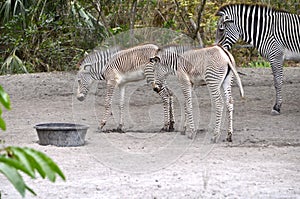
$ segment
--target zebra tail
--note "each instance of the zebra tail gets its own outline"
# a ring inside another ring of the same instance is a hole
[[[244,92],[241,80],[238,73],[236,69],[236,63],[233,56],[229,53],[226,49],[219,45],[216,45],[223,50],[228,57],[230,61],[228,64],[228,65],[233,72],[237,80],[238,85],[240,90],[240,95],[242,99],[246,98],[244,96]]]
[[[244,91],[241,80],[235,66],[235,62],[232,63],[228,64],[230,68],[233,72],[237,80],[237,83],[239,87],[240,91],[240,95],[242,99],[246,98],[244,96]]]

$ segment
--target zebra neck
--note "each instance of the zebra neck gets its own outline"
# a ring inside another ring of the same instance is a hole
[[[242,17],[235,19],[238,21],[238,25],[241,33],[240,38],[247,43],[250,44],[255,47],[258,48],[261,42],[259,41],[263,40],[266,35],[272,31],[273,22],[274,14],[275,14],[271,9],[267,7],[255,6],[241,6],[239,12]]]

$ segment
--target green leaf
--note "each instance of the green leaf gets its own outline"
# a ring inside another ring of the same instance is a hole
[[[0,102],[5,108],[9,110],[10,108],[10,100],[9,96],[4,90],[0,84]]]
[[[22,177],[15,168],[9,166],[9,165],[0,162],[0,172],[3,173],[12,184],[23,197],[25,196],[25,194],[26,186]]]
[[[0,172],[4,174],[14,186],[23,197],[24,197],[26,189],[33,194],[36,195],[34,191],[25,184],[22,177],[18,171],[21,171],[33,178],[35,178],[35,170],[40,174],[42,178],[48,178],[51,182],[55,182],[57,173],[65,181],[65,176],[57,165],[53,161],[53,160],[43,153],[39,151],[29,148],[14,147],[10,146],[10,147],[5,148],[6,155],[0,155]]]
[[[40,168],[38,171],[43,178],[47,177],[51,182],[55,182],[56,178],[56,174],[57,174],[64,180],[66,179],[63,173],[60,169],[53,161],[53,160],[43,153],[39,151],[29,148],[24,148],[24,149],[28,155],[32,156],[34,159],[38,164]]]
[[[29,73],[28,72],[22,61],[17,55],[13,54],[13,59],[15,63],[15,65],[19,67],[20,68],[22,68],[25,73]]]
[[[26,170],[28,175],[33,178],[35,178],[35,172],[34,167],[30,163],[35,161],[31,159],[33,158],[27,154],[22,148],[18,147],[7,147],[6,149],[10,155],[11,153],[12,155],[11,159],[15,160],[21,163]]]
[[[27,190],[33,194],[34,196],[38,195],[32,190],[34,189],[32,189],[25,184]]]
[[[4,132],[6,129],[6,125],[4,120],[0,117],[0,127]]]
[[[44,180],[45,176],[46,178],[46,174],[44,170],[40,164],[38,159],[35,158],[33,154],[32,156],[32,154],[27,152],[27,148],[23,148],[23,149],[28,156],[29,154],[30,159],[29,157],[29,162],[31,166],[34,171],[36,170]]]
[[[22,163],[15,159],[9,158],[11,157],[4,156],[0,156],[0,163],[3,163],[17,170],[19,170],[32,177],[33,178],[35,177],[33,172],[33,175],[32,172],[27,169]]]

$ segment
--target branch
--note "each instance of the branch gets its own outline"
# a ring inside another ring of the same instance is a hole
[[[195,30],[193,38],[194,40],[197,37],[198,40],[200,45],[203,46],[203,41],[202,41],[200,33],[199,33],[201,21],[202,15],[206,2],[206,0],[202,0],[202,2],[200,6],[201,6],[198,12],[197,23],[197,25],[192,18],[190,20]]]
[[[196,39],[196,37],[199,42],[200,47],[204,47],[204,46],[201,36],[199,32],[199,28],[197,26],[195,22],[191,17],[190,20],[190,21],[192,25],[195,30],[195,32],[193,38],[194,39]]]
[[[180,17],[182,20],[184,24],[188,30],[189,33],[192,33],[192,31],[189,26],[186,22],[183,15],[182,16],[182,12],[181,12],[179,4],[177,0],[174,0],[174,4],[175,3],[177,8],[179,11]]]
[[[99,15],[98,20],[100,17],[105,29],[109,36],[112,36],[111,32],[109,31],[109,27],[106,22],[105,17],[103,13],[101,8],[101,4],[99,0],[94,0],[96,1],[91,0],[91,2],[94,6]]]

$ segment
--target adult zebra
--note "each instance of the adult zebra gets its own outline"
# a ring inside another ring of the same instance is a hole
[[[272,68],[274,79],[274,84],[276,92],[276,101],[271,114],[280,114],[280,110],[282,102],[281,92],[283,81],[283,60],[291,60],[300,61],[300,16],[283,11],[280,11],[266,6],[258,5],[236,4],[230,4],[222,7],[217,11],[216,15],[221,17],[219,18],[216,36],[216,42],[228,49],[231,49],[232,45],[237,42],[238,39],[241,39],[247,43],[252,45],[257,48],[262,57],[266,58],[270,63]]]

